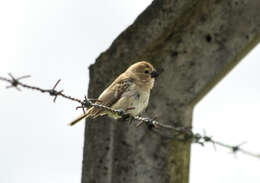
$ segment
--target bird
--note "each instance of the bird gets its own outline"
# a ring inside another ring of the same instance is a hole
[[[155,78],[159,75],[158,71],[153,67],[153,65],[146,61],[139,61],[128,67],[126,71],[119,75],[100,95],[95,103],[103,105],[109,107],[113,109],[127,111],[128,115],[136,116],[143,112],[147,107],[149,102],[150,92],[154,85]],[[112,118],[117,119],[123,117],[103,109],[92,106],[86,112],[75,119],[68,125],[72,126],[84,118],[88,118],[93,119],[99,116],[107,115]]]

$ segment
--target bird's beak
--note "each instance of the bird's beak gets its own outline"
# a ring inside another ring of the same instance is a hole
[[[159,72],[158,74],[157,70],[155,70],[151,72],[151,77],[154,78],[158,77],[159,76]]]

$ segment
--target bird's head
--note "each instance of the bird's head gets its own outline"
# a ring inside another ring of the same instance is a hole
[[[145,61],[141,61],[134,64],[129,67],[126,72],[130,74],[136,78],[139,81],[144,84],[149,83],[151,84],[151,89],[153,86],[154,78],[156,78],[159,74],[153,66],[149,63]]]

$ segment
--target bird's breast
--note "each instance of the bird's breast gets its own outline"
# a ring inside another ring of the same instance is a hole
[[[150,94],[150,90],[142,90],[144,89],[137,87],[134,83],[132,86],[127,89],[128,90],[124,92],[121,97],[112,107],[112,108],[116,109],[120,109],[127,110],[127,113],[129,113],[134,116],[138,115],[142,112],[144,111],[148,104]]]
[[[139,114],[144,111],[148,104],[149,98],[150,93],[148,92],[141,91],[139,90],[140,91],[137,90],[131,98],[133,98],[129,100],[131,101],[130,103],[130,107],[135,108],[131,110],[129,110],[129,113],[134,116],[138,115]]]

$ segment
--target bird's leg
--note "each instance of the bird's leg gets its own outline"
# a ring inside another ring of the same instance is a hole
[[[135,107],[131,107],[127,108],[124,112],[123,110],[121,117],[125,120],[127,119],[131,116],[128,112],[127,114],[127,111],[135,109]]]
[[[124,120],[128,120],[126,119],[130,118],[130,114],[128,113],[126,113],[121,116],[121,118]]]
[[[129,123],[127,124],[131,125],[134,119],[131,115],[128,117]],[[130,107],[125,110],[127,111],[132,110],[136,108],[134,107]]]
[[[127,124],[131,125],[134,120],[134,118],[130,115],[128,119],[129,123]]]

